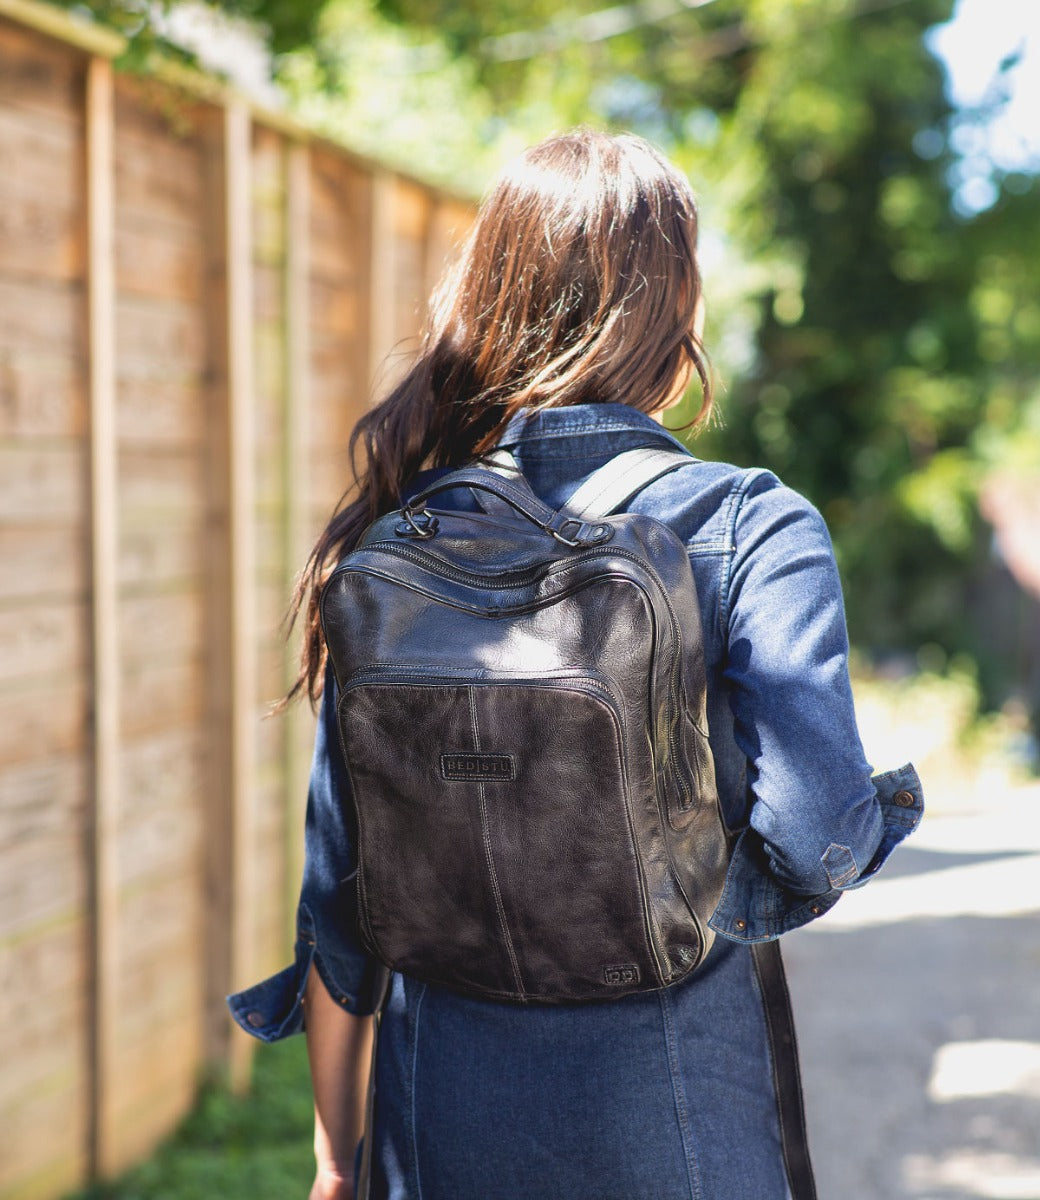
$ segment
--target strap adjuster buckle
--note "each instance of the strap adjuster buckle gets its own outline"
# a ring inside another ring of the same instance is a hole
[[[606,543],[614,536],[614,526],[605,521],[587,522],[577,518],[564,516],[560,521],[554,520],[546,529],[556,541],[571,548],[578,548]]]
[[[401,509],[402,520],[394,527],[395,536],[408,538],[427,539],[433,537],[437,532],[439,525],[438,519],[426,510],[413,510],[407,506]]]

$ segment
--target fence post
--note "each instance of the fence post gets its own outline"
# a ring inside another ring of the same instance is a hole
[[[228,98],[224,114],[224,155],[227,334],[227,364],[229,521],[228,526],[230,690],[230,838],[231,910],[230,977],[232,991],[251,983],[255,952],[255,774],[258,665],[257,661],[255,489],[255,401],[253,391],[253,335],[251,196],[251,114],[242,99]],[[241,1092],[248,1088],[252,1043],[248,1038],[232,1037],[228,1072],[233,1090]]]
[[[285,595],[289,596],[309,551],[310,513],[309,460],[310,436],[310,150],[304,142],[291,142],[288,149],[286,200],[286,256],[285,265],[286,359],[285,516],[284,531]],[[303,835],[310,727],[305,716],[306,695],[287,710],[286,751],[285,860],[287,936],[290,946],[294,940],[296,899],[303,858]],[[292,639],[285,646],[285,688],[295,681],[306,610],[301,610]]]
[[[118,847],[120,804],[120,670],[118,636],[118,531],[115,378],[114,173],[114,112],[112,63],[106,58],[90,57],[86,75],[86,166],[88,362],[90,497],[92,689],[93,712],[91,913],[92,917],[92,1028],[90,1040],[90,1167],[93,1175],[108,1175],[116,1168],[118,1156],[114,1123],[114,1097],[118,1023],[119,919]]]

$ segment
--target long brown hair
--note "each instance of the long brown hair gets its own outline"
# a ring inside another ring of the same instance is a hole
[[[299,676],[276,712],[306,688],[313,707],[322,691],[326,652],[319,617],[320,591],[339,558],[355,546],[374,518],[399,506],[402,488],[421,468],[455,465],[491,450],[516,412],[591,402],[619,401],[650,414],[674,396],[677,383],[698,374],[704,397],[694,424],[709,415],[713,391],[705,353],[694,324],[702,287],[696,258],[697,212],[689,183],[658,151],[638,137],[579,129],[538,143],[508,166],[482,205],[458,259],[434,294],[418,359],[400,382],[357,422],[348,444],[355,482],[341,498],[296,583],[287,615],[288,631],[307,604]]]

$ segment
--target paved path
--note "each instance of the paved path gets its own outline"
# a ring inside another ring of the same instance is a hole
[[[897,851],[876,881],[848,895],[823,920],[783,939],[802,1055],[810,1137],[822,1200],[1040,1200],[1040,788],[993,799],[984,810],[926,817],[917,833]]]

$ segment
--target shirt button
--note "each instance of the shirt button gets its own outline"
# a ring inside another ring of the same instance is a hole
[[[265,1024],[265,1020],[263,1014],[257,1011],[251,1011],[246,1016],[246,1020],[249,1025],[255,1028],[260,1028]]]
[[[815,915],[819,915],[821,911],[821,906],[815,903],[810,905],[810,912]]]
[[[735,925],[737,929],[742,931],[746,929],[747,925],[746,921],[742,919],[735,920]]]
[[[905,808],[914,806],[915,801],[914,796],[910,791],[902,790],[895,793],[893,799],[895,804]]]

